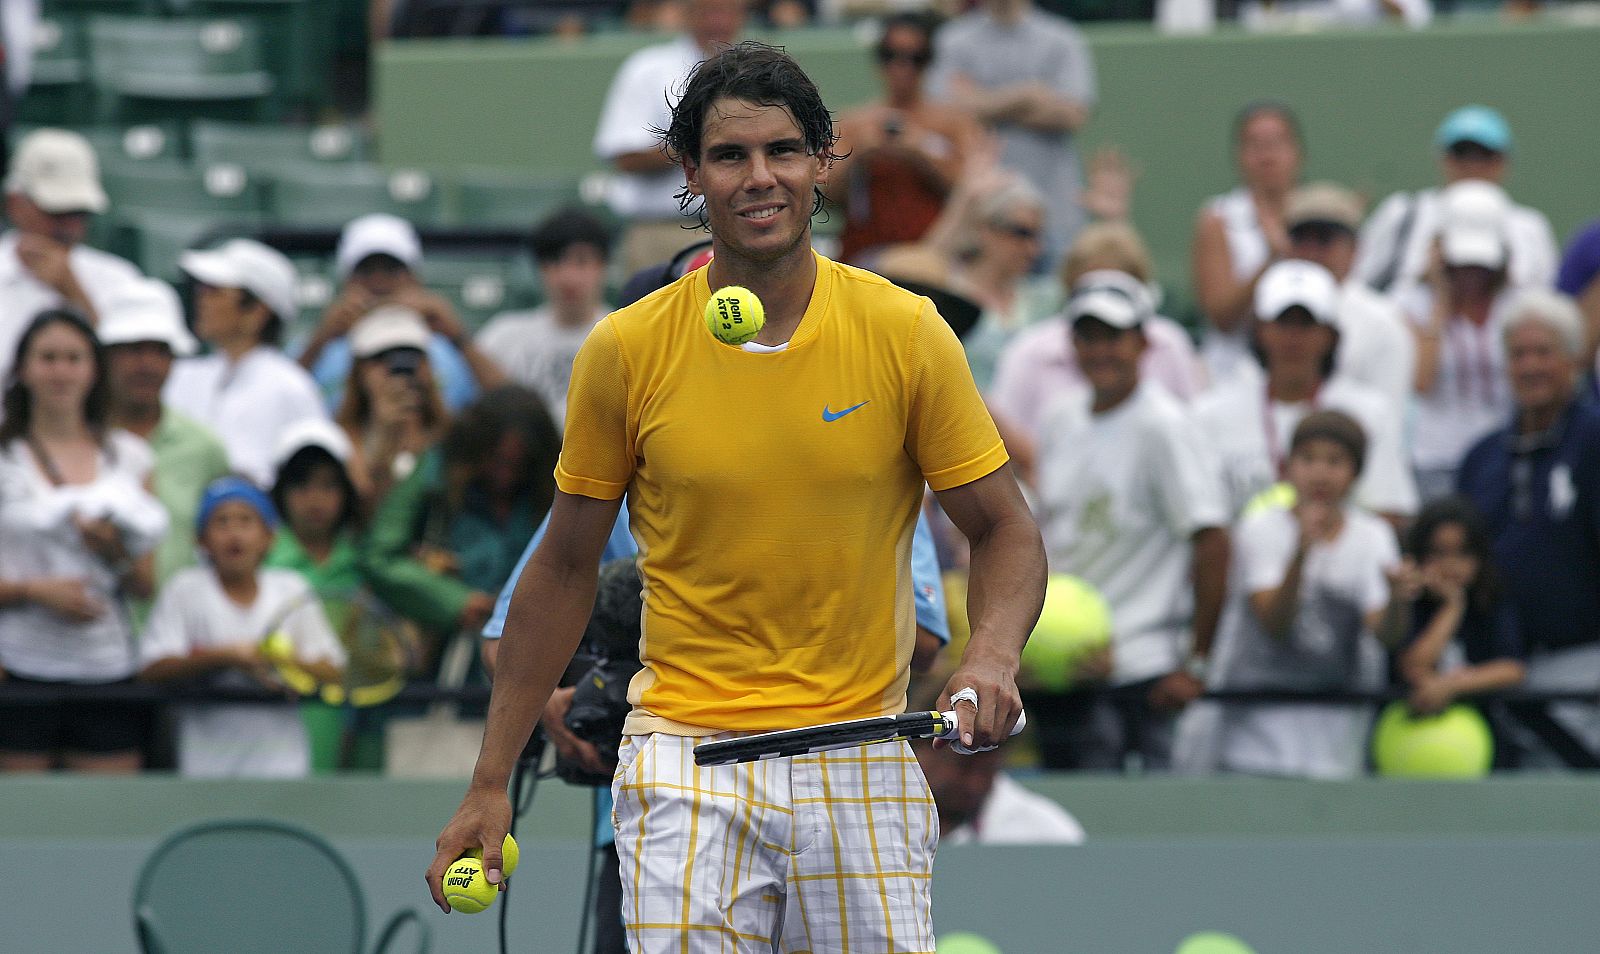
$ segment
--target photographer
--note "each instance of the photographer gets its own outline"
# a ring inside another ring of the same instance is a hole
[[[450,421],[428,352],[429,332],[422,316],[412,308],[388,304],[372,311],[352,328],[348,337],[353,359],[336,419],[353,446],[348,467],[365,515],[370,515],[395,485],[410,476],[420,459],[441,440]]]
[[[847,111],[840,119],[837,155],[831,175],[823,187],[829,199],[843,207],[844,225],[840,237],[840,259],[855,264],[866,264],[872,253],[887,245],[920,240],[936,220],[981,130],[964,112],[925,99],[922,82],[933,57],[934,21],[925,15],[908,13],[889,17],[874,53],[884,92],[882,99]]]

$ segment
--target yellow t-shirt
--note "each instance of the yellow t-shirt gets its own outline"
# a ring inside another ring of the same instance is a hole
[[[630,686],[629,733],[657,731],[688,735],[780,729],[903,711],[915,630],[909,551],[924,482],[938,491],[969,483],[1000,468],[1008,456],[973,382],[958,340],[931,304],[870,273],[817,257],[818,274],[808,309],[785,351],[757,354],[724,344],[709,335],[702,316],[710,293],[704,268],[604,319],[589,336],[575,361],[557,483],[567,493],[612,500],[626,493],[645,586],[641,672]]]

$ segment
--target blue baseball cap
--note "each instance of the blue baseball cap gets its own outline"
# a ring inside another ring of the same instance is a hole
[[[1496,152],[1508,153],[1512,146],[1512,138],[1509,126],[1501,113],[1490,107],[1479,105],[1468,105],[1451,112],[1439,126],[1434,138],[1436,148],[1441,152],[1460,142],[1474,143]]]
[[[206,488],[201,499],[196,524],[196,532],[203,532],[209,519],[217,507],[228,502],[242,502],[255,509],[269,529],[275,529],[279,518],[273,503],[266,493],[244,477],[228,476],[213,481]]]

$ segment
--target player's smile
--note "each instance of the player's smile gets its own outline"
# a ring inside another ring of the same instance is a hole
[[[782,106],[766,106],[727,97],[718,100],[708,109],[699,161],[684,164],[689,191],[705,198],[707,218],[717,239],[732,251],[768,261],[793,251],[806,240],[814,188],[825,174],[826,159],[812,151],[792,114]]]

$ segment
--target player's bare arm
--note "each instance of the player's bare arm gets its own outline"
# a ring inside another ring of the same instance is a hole
[[[968,746],[994,746],[1004,741],[1023,708],[1015,680],[1021,650],[1039,615],[1044,599],[1046,564],[1041,536],[1008,464],[969,484],[937,493],[941,505],[971,546],[968,610],[973,632],[960,664],[947,683],[938,703],[941,710],[950,709],[950,695],[964,688],[976,689],[979,701],[977,713],[965,705],[954,708],[962,722],[960,737]]]
[[[509,830],[512,811],[506,791],[515,763],[579,642],[594,603],[599,560],[621,501],[606,501],[557,492],[546,537],[528,563],[513,593],[496,662],[496,673],[482,746],[469,789],[456,813],[438,838],[436,855],[425,876],[436,904],[448,913],[440,882],[446,866],[471,848],[482,848],[484,868],[492,884],[501,881],[501,842]]]

